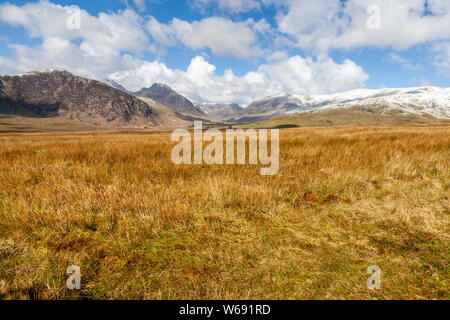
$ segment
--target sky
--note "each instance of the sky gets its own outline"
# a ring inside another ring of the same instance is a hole
[[[108,79],[114,80],[133,92],[156,83],[164,83],[194,101],[204,103],[239,103],[245,106],[253,100],[276,94],[291,93],[306,95],[333,93],[362,88],[377,89],[387,87],[450,86],[450,0],[444,0],[174,0],[72,0],[0,1],[0,73],[23,73],[39,69],[60,69],[97,80]]]

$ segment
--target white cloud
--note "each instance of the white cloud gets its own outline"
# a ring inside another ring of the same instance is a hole
[[[392,48],[396,50],[404,50],[419,44],[450,38],[450,2],[446,0],[354,0],[343,3],[339,0],[319,0],[315,1],[303,0],[266,0],[286,8],[286,12],[279,14],[277,20],[280,31],[295,37],[297,42],[297,46],[304,49],[309,49],[319,52],[324,52],[334,48],[345,49],[364,47]],[[380,10],[380,29],[370,29],[367,25],[368,19],[374,14],[367,11],[370,6],[377,6]]]
[[[67,24],[68,20],[75,12],[70,7],[57,5],[45,0],[34,3],[29,3],[19,6],[8,3],[0,5],[0,21],[15,26],[23,27],[28,33],[30,37],[41,40],[40,44],[31,46],[15,44],[8,44],[9,48],[13,49],[13,54],[10,58],[0,57],[0,68],[4,71],[15,71],[24,72],[37,69],[46,68],[64,69],[83,76],[98,78],[104,77],[111,72],[133,67],[136,60],[129,53],[136,55],[140,54],[149,48],[149,41],[143,25],[143,19],[132,10],[126,10],[115,13],[100,13],[97,18],[83,10],[79,11],[81,24],[79,29],[68,29]]]
[[[321,57],[317,59],[309,58],[303,58],[299,56],[295,56],[285,60],[284,59],[274,63],[262,65],[258,68],[258,72],[265,74],[271,80],[267,90],[272,93],[287,92],[292,92],[300,94],[308,94],[333,93],[362,87],[369,76],[363,70],[363,69],[352,61],[347,59],[340,64],[327,57]]]
[[[211,17],[198,21],[189,22],[175,18],[168,24],[159,23],[156,19],[152,17],[147,24],[147,29],[154,39],[162,46],[175,46],[179,42],[192,49],[197,49],[210,48],[212,52],[218,55],[235,57],[240,58],[246,58],[260,55],[262,51],[257,44],[257,37],[254,30],[261,32],[265,30],[266,26],[260,22],[256,23],[251,19],[244,22],[234,22],[225,18],[215,17]]]
[[[315,60],[311,58],[303,58],[299,56],[293,56],[286,60],[280,60],[259,66],[255,71],[249,72],[241,77],[237,76],[230,70],[226,70],[223,75],[217,75],[215,66],[206,61],[203,57],[197,56],[191,62],[186,71],[169,69],[162,62],[144,62],[134,69],[114,73],[110,77],[130,89],[135,91],[143,87],[147,87],[156,82],[163,82],[195,101],[202,102],[228,103],[235,102],[246,104],[257,98],[278,93],[291,92],[301,94],[310,94],[338,92],[362,87],[368,77],[360,67],[350,60],[346,60],[340,64],[327,57]]]
[[[387,62],[399,64],[404,68],[408,70],[415,70],[420,69],[420,66],[415,65],[408,59],[395,52],[390,52],[385,58]]]
[[[66,70],[82,76],[99,79],[104,77],[113,70],[122,70],[134,67],[137,60],[129,55],[120,55],[116,50],[106,47],[93,46],[91,42],[85,41],[78,46],[67,40],[56,37],[48,37],[43,40],[42,44],[30,47],[29,46],[13,44],[8,46],[14,50],[14,56],[10,58],[4,58],[0,57],[0,71],[12,71],[27,72],[31,70],[44,69],[57,69]]]
[[[431,51],[435,54],[434,59],[434,64],[438,70],[438,73],[443,76],[448,76],[450,73],[450,42],[438,42],[440,43],[436,43],[432,46]]]
[[[137,53],[146,49],[149,44],[148,38],[142,25],[142,18],[131,10],[126,10],[111,14],[100,13],[98,17],[93,16],[83,10],[80,11],[80,20],[81,24],[79,29],[69,29],[67,26],[68,20],[73,13],[68,6],[63,6],[54,4],[46,0],[42,0],[35,3],[27,3],[22,6],[18,6],[8,3],[0,5],[0,21],[7,23],[11,25],[24,27],[32,38],[42,38],[57,37],[64,40],[70,41],[80,39],[90,42],[92,46],[104,47],[106,46],[115,50],[123,50]]]

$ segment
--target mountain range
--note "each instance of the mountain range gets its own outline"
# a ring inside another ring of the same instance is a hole
[[[362,111],[371,111],[386,115],[394,113],[408,115],[412,115],[442,119],[450,119],[450,88],[424,87],[417,88],[387,89],[374,90],[363,89],[328,95],[304,95],[286,94],[269,97],[253,102],[240,114],[240,118],[235,120],[260,120],[280,116],[310,112],[318,113],[333,110],[342,110],[359,108]]]
[[[446,121],[450,120],[450,88],[425,87],[371,90],[363,89],[328,95],[300,95],[288,93],[268,97],[252,102],[245,109],[237,104],[204,104],[193,102],[175,91],[166,84],[156,83],[135,93],[129,91],[115,81],[106,79],[98,81],[77,76],[66,71],[50,70],[43,70],[17,75],[0,75],[0,115],[25,119],[56,119],[67,122],[74,122],[98,128],[139,128],[143,129],[158,128],[186,127],[191,125],[193,120],[201,120],[212,125],[246,125],[253,124],[267,126],[285,125],[291,123],[301,126],[314,125],[362,124],[376,122],[401,122]]]
[[[202,109],[205,114],[209,117],[218,121],[222,121],[232,119],[242,113],[244,109],[239,104],[233,103],[231,104],[197,104],[200,109]]]

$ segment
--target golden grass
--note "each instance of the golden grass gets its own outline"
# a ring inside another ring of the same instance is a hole
[[[450,126],[385,126],[379,127],[305,129],[288,130],[281,133],[281,170],[276,177],[259,176],[259,166],[174,166],[170,160],[171,144],[168,133],[140,134],[44,134],[0,135],[0,298],[11,299],[357,299],[449,299]],[[66,267],[78,264],[82,270],[82,291],[74,292],[65,289]],[[368,291],[366,269],[377,264],[383,271],[382,290]]]

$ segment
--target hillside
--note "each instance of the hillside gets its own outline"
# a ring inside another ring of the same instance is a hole
[[[164,84],[157,83],[148,88],[144,88],[139,91],[135,93],[136,96],[150,99],[158,103],[167,107],[173,111],[182,114],[197,116],[204,116],[204,112],[200,108],[196,107],[193,103],[183,96],[179,94],[168,86]]]
[[[76,76],[66,71],[47,70],[49,71],[38,71],[20,75],[0,75],[0,114],[32,118],[55,118],[79,122],[88,125],[108,128],[135,127],[154,127],[157,123],[157,113],[145,102],[132,95],[97,81]]]

